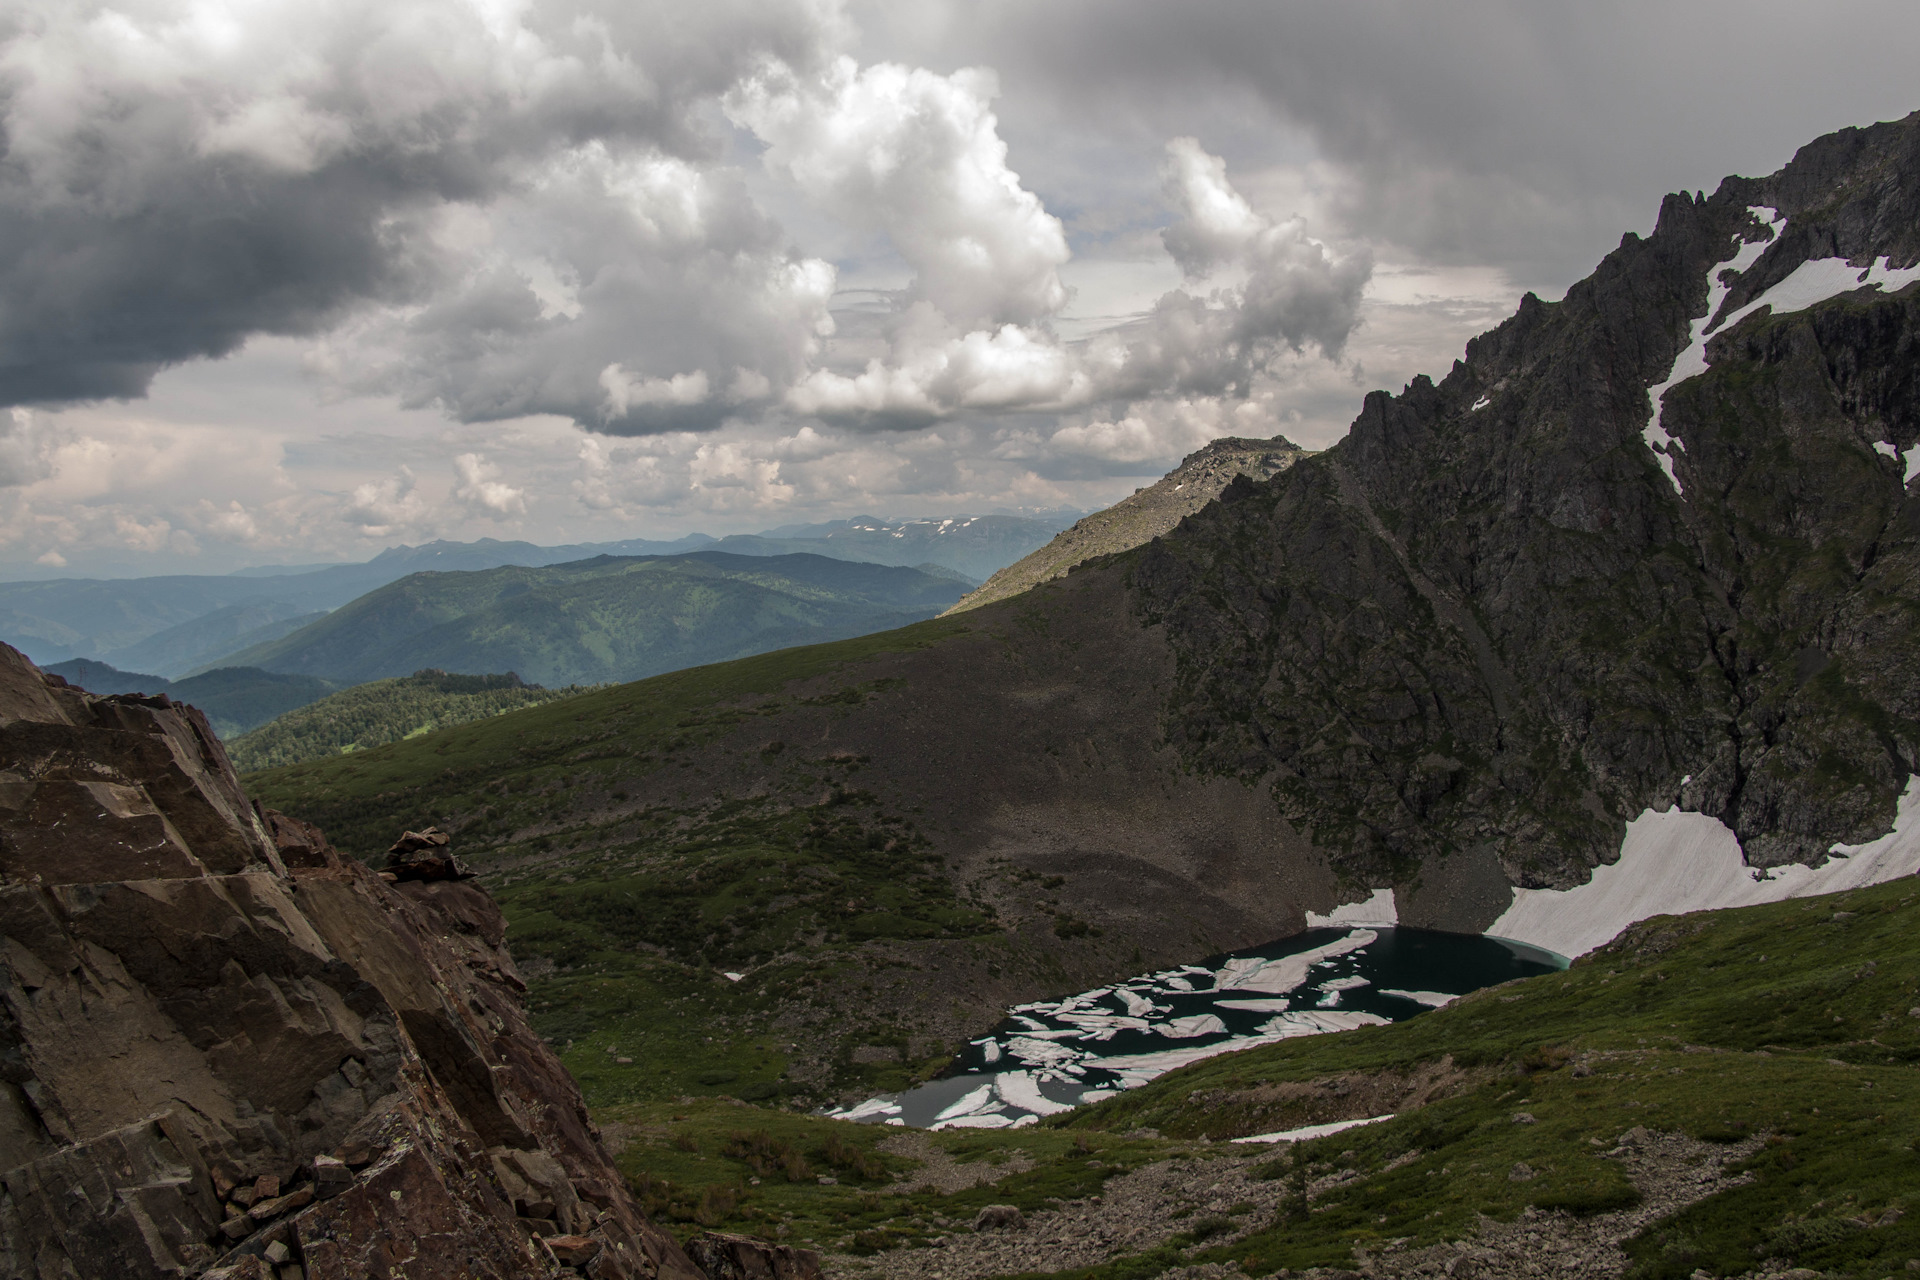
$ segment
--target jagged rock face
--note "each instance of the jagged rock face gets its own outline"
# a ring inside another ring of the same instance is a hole
[[[1203,508],[1240,475],[1261,481],[1287,469],[1307,453],[1280,435],[1264,441],[1224,436],[1192,453],[1162,479],[1106,509],[1087,516],[1026,557],[1002,569],[945,612],[947,617],[1020,594],[1042,583],[1059,578],[1090,559],[1132,549],[1172,531],[1183,518]]]
[[[334,853],[316,828],[249,805],[203,715],[160,698],[94,698],[40,673],[15,651],[0,645],[0,1242],[0,1276],[69,1280],[221,1275],[339,1280],[367,1277],[701,1277],[672,1239],[648,1224],[599,1145],[574,1083],[526,1024],[500,914],[484,890],[454,879],[398,883]]]
[[[1890,828],[1895,798],[1920,760],[1919,510],[1898,455],[1920,442],[1920,287],[1863,289],[1779,316],[1765,308],[1709,338],[1707,372],[1677,384],[1664,400],[1673,482],[1648,446],[1649,389],[1665,382],[1726,261],[1770,233],[1749,207],[1773,208],[1788,224],[1733,284],[1717,317],[1729,315],[1816,257],[1909,266],[1920,256],[1920,117],[1822,138],[1771,179],[1728,179],[1711,198],[1669,196],[1650,238],[1629,237],[1559,304],[1528,297],[1512,320],[1473,342],[1445,380],[1369,396],[1347,440],[1266,483],[1235,482],[1217,503],[1144,552],[1132,580],[1146,618],[1164,626],[1180,670],[1167,707],[1167,733],[1193,767],[1267,783],[1285,815],[1356,880],[1378,884],[1470,878],[1497,869],[1512,883],[1563,886],[1616,856],[1626,818],[1674,802],[1724,819],[1755,864],[1821,860],[1832,842],[1870,840]]]

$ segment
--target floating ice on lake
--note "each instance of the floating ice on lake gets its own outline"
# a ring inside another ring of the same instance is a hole
[[[978,1111],[992,1104],[994,1092],[993,1083],[988,1081],[937,1113],[936,1120],[945,1120]]]
[[[1039,1089],[1039,1083],[1031,1073],[1016,1071],[1001,1073],[996,1079],[996,1092],[1005,1103],[1042,1117],[1073,1109],[1072,1104],[1057,1102],[1044,1096]]]
[[[1027,1036],[1016,1036],[1007,1044],[1005,1052],[1009,1057],[1026,1064],[1036,1066],[1053,1065],[1077,1060],[1083,1051],[1054,1041]]]
[[[1318,962],[1354,952],[1377,940],[1378,935],[1371,930],[1359,929],[1346,936],[1305,952],[1273,959],[1246,957],[1229,960],[1218,973],[1216,990],[1235,990],[1279,994],[1292,992],[1305,983],[1310,969]]]
[[[837,1113],[839,1119],[860,1120],[875,1116],[886,1115],[898,1115],[902,1109],[897,1102],[884,1098],[875,1098],[861,1103],[843,1112]]]
[[[1152,1028],[1167,1038],[1189,1039],[1204,1035],[1223,1034],[1227,1031],[1225,1025],[1217,1015],[1203,1014],[1170,1019],[1156,1025]]]
[[[1425,989],[1457,981],[1467,990],[1550,967],[1548,961],[1509,943],[1395,927],[1383,941],[1384,930],[1346,926],[1199,966],[1178,967],[1057,1000],[1020,1005],[996,1034],[973,1041],[955,1074],[840,1114],[871,1121],[896,1117],[927,1127],[1009,1128],[1140,1085],[1172,1069],[1213,1056],[1301,1036],[1334,1033],[1408,1017],[1452,997]],[[1306,1007],[1324,996],[1343,1007]]]
[[[1014,1119],[1003,1113],[966,1115],[935,1123],[929,1127],[933,1129],[966,1128],[996,1129],[1017,1127]],[[1020,1118],[1031,1123],[1036,1118],[1030,1116]]]
[[[1266,1038],[1281,1039],[1351,1030],[1367,1025],[1387,1025],[1390,1020],[1375,1014],[1361,1011],[1337,1011],[1302,1010],[1285,1013],[1260,1026],[1260,1034]]]

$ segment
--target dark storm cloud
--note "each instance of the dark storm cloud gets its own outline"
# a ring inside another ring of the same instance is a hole
[[[431,232],[430,216],[454,202],[484,202],[529,184],[554,154],[590,141],[681,156],[712,148],[692,114],[765,55],[809,64],[832,21],[808,3],[548,4],[521,14],[433,0],[401,4],[248,5],[214,15],[185,6],[108,6],[49,0],[22,7],[0,34],[0,405],[142,395],[157,369],[194,358],[228,354],[254,334],[318,334],[359,304],[419,301],[464,265]]]
[[[1345,180],[1332,201],[1347,230],[1433,259],[1506,265],[1530,283],[1576,279],[1627,229],[1647,229],[1665,191],[1711,185],[1728,172],[1768,173],[1819,133],[1901,115],[1920,105],[1909,62],[1920,19],[1903,0],[1844,0],[1815,7],[1781,0],[1613,0],[1575,5],[1483,0],[1315,3],[1221,0],[1203,5],[1169,5],[1150,0],[1062,0],[1042,6],[993,0],[983,4],[858,10],[874,45],[892,41],[933,62],[996,64],[1010,89],[1008,112],[1017,155],[1035,159],[1023,172],[1050,201],[1056,193],[1046,167],[1074,168],[1052,140],[1084,132],[1111,139],[1132,131],[1140,154],[1183,132],[1239,165],[1269,157],[1296,132]]]

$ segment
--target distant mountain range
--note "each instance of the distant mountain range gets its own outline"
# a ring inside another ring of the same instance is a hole
[[[794,645],[851,637],[932,617],[959,599],[968,585],[948,575],[804,554],[761,557],[702,551],[678,556],[602,557],[540,567],[504,566],[479,572],[419,572],[370,593],[292,633],[232,655],[233,664],[315,676],[348,684],[406,675],[427,666],[455,672],[515,672],[531,682],[551,686],[621,681]]]
[[[249,667],[223,668],[176,682],[146,673],[123,671],[106,664],[82,658],[46,667],[46,671],[94,694],[136,693],[167,696],[201,709],[223,739],[238,736],[341,689],[340,683],[309,675],[277,673]]]
[[[279,639],[362,595],[417,572],[486,570],[508,565],[541,567],[604,556],[672,556],[708,549],[759,557],[804,553],[857,562],[918,567],[933,575],[960,575],[970,587],[1038,547],[1079,516],[1078,511],[1033,516],[964,516],[887,521],[867,516],[815,525],[796,525],[719,539],[696,533],[673,541],[639,540],[553,546],[490,539],[393,547],[364,563],[326,566],[268,566],[225,575],[182,575],[121,579],[62,579],[0,583],[0,637],[43,666],[81,658],[172,679],[239,663],[232,656]]]

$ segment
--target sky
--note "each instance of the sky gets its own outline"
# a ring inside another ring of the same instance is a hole
[[[1920,13],[1908,0],[1499,2],[938,0],[0,0],[0,579],[190,572],[361,559],[397,543],[493,537],[552,543],[735,532],[842,517],[1098,509],[1150,481],[1212,437],[1282,435],[1311,448],[1339,440],[1367,391],[1439,374],[1527,291],[1558,298],[1628,232],[1649,232],[1662,194],[1774,171],[1816,135],[1920,109],[1910,67]]]

